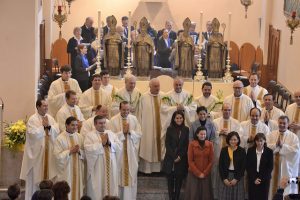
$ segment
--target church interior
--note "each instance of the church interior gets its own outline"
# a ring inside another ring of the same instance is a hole
[[[40,98],[47,98],[51,83],[61,76],[60,66],[70,65],[73,72],[73,57],[68,51],[70,39],[74,37],[74,27],[83,27],[88,19],[92,19],[95,31],[93,40],[81,42],[90,50],[94,47],[93,63],[89,62],[84,70],[90,74],[90,66],[97,74],[108,69],[110,76],[110,84],[117,89],[123,89],[125,77],[135,75],[136,87],[142,95],[148,92],[152,77],[160,81],[160,91],[167,94],[174,88],[173,80],[179,77],[184,83],[182,87],[197,100],[202,94],[202,84],[207,81],[212,83],[212,94],[223,100],[233,93],[234,81],[241,80],[245,87],[249,85],[251,74],[259,74],[259,84],[273,95],[275,105],[284,112],[290,104],[295,102],[294,95],[299,94],[300,56],[300,30],[296,30],[300,25],[300,0],[184,0],[45,0],[0,0],[1,49],[0,99],[0,199],[7,199],[7,187],[17,182],[21,187],[21,199],[25,199],[25,184],[20,178],[24,148],[11,150],[5,145],[7,125],[18,120],[28,120],[36,111],[36,101]],[[137,199],[168,199],[168,190],[166,180],[162,174],[151,176],[139,176],[137,182]],[[130,36],[121,29],[119,46],[114,50],[116,41],[112,32],[122,28],[122,16],[127,16],[127,21],[130,32]],[[170,49],[166,63],[162,64],[159,44],[160,40]],[[167,31],[169,39],[163,40],[166,22],[170,22],[172,27]],[[214,36],[205,36],[208,21],[212,27]],[[168,42],[171,37],[170,31],[174,31],[175,37],[171,46]],[[78,80],[82,93],[85,90]],[[129,53],[128,45],[131,41],[132,45]],[[111,52],[118,55],[116,61]],[[175,54],[173,62],[170,56]],[[91,87],[91,75],[88,88]],[[143,49],[146,43],[148,50]],[[156,36],[160,31],[161,37]],[[181,29],[182,35],[178,34]]]

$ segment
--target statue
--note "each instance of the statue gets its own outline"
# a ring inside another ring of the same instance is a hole
[[[133,50],[134,56],[133,61],[133,65],[136,69],[137,73],[137,76],[149,76],[149,71],[152,69],[153,65],[154,47],[154,43],[152,39],[148,33],[147,34],[147,29],[149,25],[148,20],[144,17],[143,17],[140,22],[140,33],[137,37],[133,43]]]
[[[118,76],[120,73],[120,69],[123,67],[124,63],[124,57],[123,59],[124,53],[124,48],[122,44],[122,39],[120,35],[116,32],[116,26],[117,22],[116,18],[112,15],[107,18],[107,24],[110,30],[104,37],[103,40],[104,48],[103,46],[104,52],[104,66],[108,71],[110,75],[114,76]]]
[[[208,72],[208,76],[211,78],[222,78],[223,76],[223,69],[225,68],[226,54],[226,47],[223,38],[223,36],[219,31],[220,24],[217,18],[214,18],[212,22],[212,26],[213,28],[211,36],[210,36],[206,46],[206,51],[205,68]]]
[[[182,35],[177,41],[175,44],[175,69],[178,70],[178,75],[184,77],[192,77],[192,72],[194,68],[195,63],[194,62],[194,43],[193,38],[189,35],[189,31],[191,24],[191,20],[188,18],[186,18],[183,23],[183,25],[184,31]]]

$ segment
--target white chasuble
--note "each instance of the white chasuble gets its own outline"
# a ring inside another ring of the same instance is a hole
[[[231,116],[239,121],[241,121],[239,122],[245,121],[249,118],[250,114],[250,110],[254,107],[254,105],[251,99],[247,96],[243,94],[241,96],[237,98],[232,95],[227,96],[224,100],[224,103],[227,103],[231,105],[232,113],[232,115]],[[239,101],[239,102],[237,105],[237,101]],[[236,113],[236,118],[234,116]]]
[[[112,96],[113,100],[112,105],[111,116],[113,116],[119,113],[119,106],[122,101],[126,101],[129,102],[131,111],[131,114],[137,116],[139,103],[141,96],[141,94],[138,89],[135,88],[130,94],[126,89],[127,88],[123,88],[118,91]]]
[[[295,122],[296,123],[299,125],[300,125],[300,107],[298,107],[296,103],[292,103],[294,104],[288,105],[286,110],[285,113],[289,118],[290,122],[289,123]],[[290,130],[293,132],[297,134],[299,140],[300,138],[300,130]],[[296,111],[299,110],[298,112]]]
[[[51,83],[48,93],[48,97],[47,99],[49,106],[49,114],[54,117],[56,116],[56,114],[61,107],[65,104],[65,100],[66,84],[62,79],[63,78],[59,78]],[[80,98],[80,96],[82,93],[82,92],[77,81],[77,80],[70,78],[67,82],[69,89],[75,91],[77,94],[78,98]]]
[[[70,134],[64,130],[57,138],[54,149],[54,153],[56,158],[57,172],[58,173],[57,177],[57,181],[61,181],[63,180],[67,181],[72,191],[69,194],[69,200],[79,200],[83,194],[83,189],[85,185],[84,181],[84,157],[85,157],[83,149],[83,139],[81,135],[77,133]],[[74,145],[79,145],[80,151],[79,153],[74,153],[70,154],[70,150]]]
[[[247,141],[252,134],[253,140],[257,133],[263,133],[267,138],[267,136],[270,132],[270,130],[268,126],[264,123],[261,121],[260,121],[255,125],[254,126],[251,122],[251,120],[246,120],[248,121],[241,122],[241,126],[243,130],[241,137],[241,142],[240,146],[246,149],[246,150],[254,145],[254,141],[252,142]]]
[[[276,191],[279,185],[281,177],[298,177],[299,159],[299,142],[298,138],[295,134],[288,130],[283,133],[284,134],[280,137],[280,131],[274,131],[270,133],[267,137],[267,144],[269,148],[273,150],[274,154],[274,165],[270,187],[271,197],[273,196],[272,192]],[[289,184],[284,191],[284,195],[292,193],[298,193],[298,189],[297,184]],[[282,146],[281,148],[276,145],[279,139],[282,141]]]
[[[109,94],[107,92],[100,88],[99,90],[94,90],[92,86],[91,88],[85,91],[82,95],[79,101],[79,106],[82,112],[85,119],[87,119],[93,116],[94,114],[92,110],[94,108],[99,105],[106,106],[108,109],[109,110],[111,106],[111,98]]]
[[[166,119],[162,119],[166,122],[163,125],[163,129],[165,132],[167,128],[170,124],[171,118],[173,114],[177,109],[177,105],[182,105],[184,109],[185,121],[186,126],[190,126],[191,124],[195,119],[196,112],[197,106],[195,102],[193,100],[193,96],[187,92],[183,90],[181,93],[176,93],[173,89],[172,91],[167,93],[162,99],[161,111],[163,115],[167,117]]]
[[[77,120],[81,121],[81,122],[85,120],[81,111],[79,107],[76,105],[73,107],[71,107],[67,104],[66,104],[57,112],[56,119],[56,120],[59,125],[59,126],[61,132],[65,130],[66,130],[65,123],[67,118],[71,116],[75,117]]]
[[[48,114],[42,116],[37,113],[28,118],[27,127],[25,149],[23,156],[22,166],[20,175],[20,179],[24,180],[26,181],[25,200],[30,199],[34,192],[38,189],[38,185],[42,180],[47,179],[52,179],[56,176],[56,172],[55,159],[53,153],[53,149],[54,143],[56,138],[59,133],[58,125],[53,118],[53,117]],[[45,129],[42,123],[42,118],[47,116],[49,123],[50,129]]]
[[[122,145],[116,134],[109,130],[105,130],[104,133],[100,133],[96,130],[87,134],[86,133],[84,144],[85,151],[87,162],[87,194],[94,200],[102,200],[104,196],[108,195],[113,196],[118,196],[119,192],[118,184],[119,176],[118,178],[119,173],[120,159],[120,154],[122,150]],[[108,134],[108,139],[111,145],[102,145],[102,141],[100,135],[105,133]]]
[[[162,117],[160,112],[160,108],[162,96],[160,92],[158,95],[153,95],[149,91],[142,95],[139,106],[139,112],[138,119],[141,125],[142,134],[140,147],[140,151],[139,155],[141,158],[139,166],[139,171],[146,173],[160,172],[161,168],[161,162],[164,156],[165,152],[165,135],[162,131],[161,126],[164,122],[162,121]]]

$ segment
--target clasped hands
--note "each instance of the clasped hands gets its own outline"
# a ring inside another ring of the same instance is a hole
[[[236,179],[232,179],[230,182],[228,179],[226,179],[223,181],[226,186],[232,186],[236,185],[237,181]]]
[[[108,135],[109,134],[105,133],[101,135],[100,135],[102,143],[102,145],[106,145],[109,144],[109,140]]]
[[[298,130],[300,130],[300,124],[296,123],[297,122],[292,122],[289,126],[289,128],[297,131]]]
[[[70,148],[70,152],[69,155],[73,154],[74,153],[79,153],[80,152],[80,148],[78,144]]]

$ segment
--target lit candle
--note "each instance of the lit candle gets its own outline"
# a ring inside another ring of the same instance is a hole
[[[98,35],[99,45],[99,49],[101,46],[101,11],[98,11]]]
[[[203,11],[201,11],[200,14],[200,25],[199,23],[200,28],[199,37],[199,42],[198,40],[200,46],[202,42],[202,30],[203,16]]]
[[[127,25],[128,33],[128,48],[130,48],[131,43],[130,45],[131,41],[131,11],[129,11],[128,18],[128,27]]]
[[[230,47],[231,33],[231,17],[232,13],[230,12],[227,14],[229,15],[228,28],[228,51],[230,51]]]

